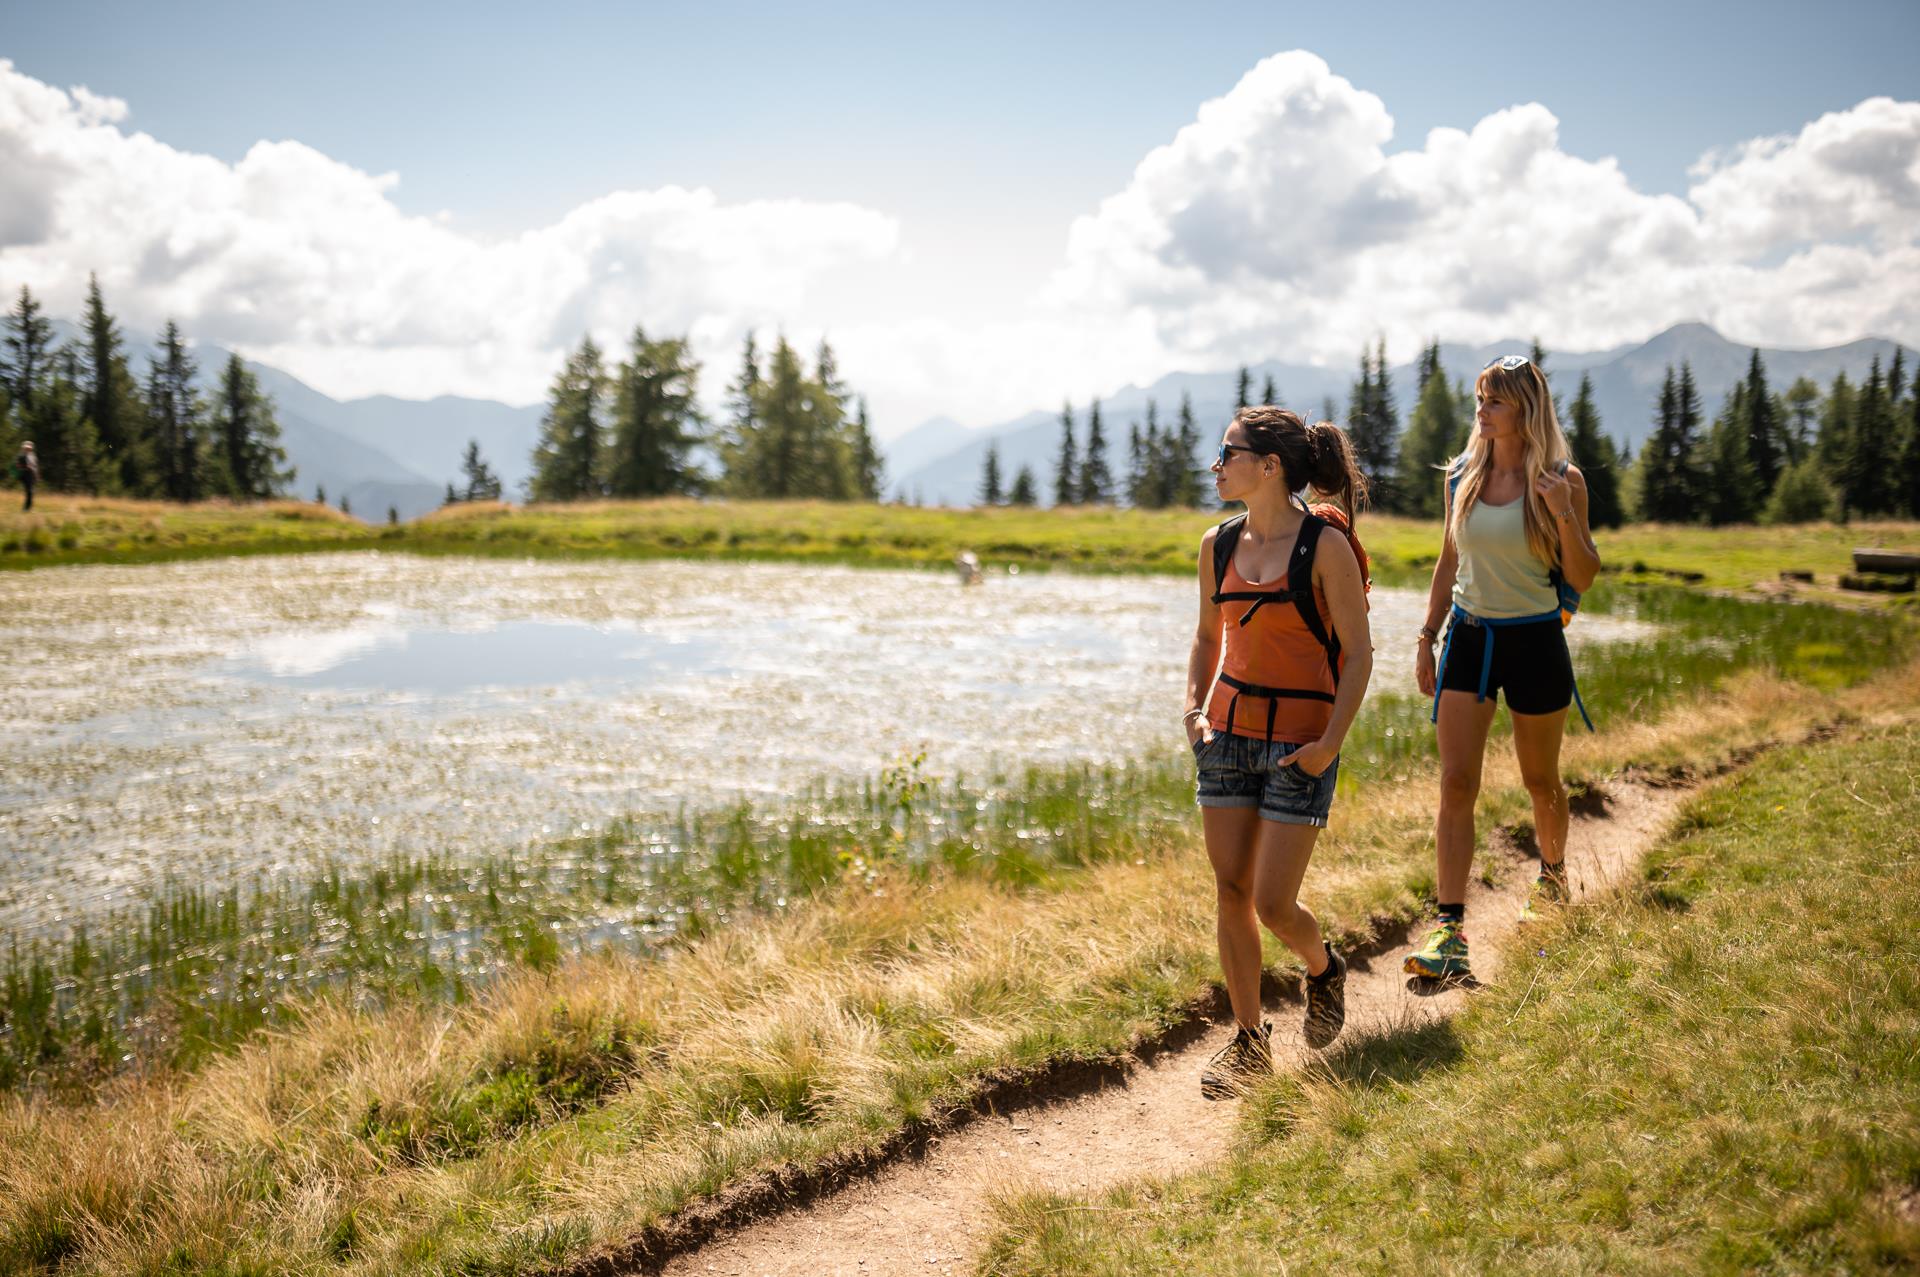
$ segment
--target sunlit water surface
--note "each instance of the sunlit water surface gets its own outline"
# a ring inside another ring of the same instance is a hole
[[[614,815],[783,795],[816,778],[864,778],[920,749],[936,775],[1030,762],[1118,760],[1173,746],[1194,617],[1194,586],[1188,579],[995,574],[965,589],[950,574],[726,563],[501,561],[380,554],[346,554],[49,569],[0,577],[0,635],[10,668],[0,715],[0,930],[44,934],[170,881],[215,888],[261,871],[300,874],[325,861],[349,867],[397,854],[490,854],[597,827]],[[1377,589],[1371,597],[1375,644],[1387,656],[1375,687],[1411,682],[1403,660],[1424,608],[1423,592]],[[1570,632],[1578,644],[1637,636],[1647,627],[1596,616]]]

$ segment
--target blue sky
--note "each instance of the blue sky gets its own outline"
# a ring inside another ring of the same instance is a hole
[[[834,304],[769,317],[799,333],[847,326],[858,313],[970,325],[1002,320],[1059,271],[1072,224],[1130,185],[1139,165],[1271,53],[1307,49],[1357,92],[1377,96],[1393,120],[1387,155],[1423,148],[1433,127],[1467,130],[1506,107],[1540,102],[1558,119],[1556,150],[1588,163],[1615,156],[1634,192],[1685,198],[1701,155],[1757,137],[1789,135],[1874,97],[1920,99],[1920,4],[1632,3],[1611,6],[1166,4],[909,6],[634,5],[366,4],[21,4],[5,0],[0,51],[17,73],[58,89],[78,85],[127,103],[120,129],[235,166],[260,141],[293,141],[366,175],[397,174],[382,196],[398,210],[487,242],[549,226],[609,192],[706,187],[723,206],[775,199],[858,206],[893,220],[899,236],[891,261],[825,261]]]

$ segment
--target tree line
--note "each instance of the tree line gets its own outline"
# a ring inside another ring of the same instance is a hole
[[[145,378],[137,376],[118,322],[107,309],[96,277],[91,277],[80,335],[56,346],[41,304],[24,285],[0,328],[0,445],[11,458],[30,440],[35,446],[42,485],[49,490],[182,501],[222,498],[250,501],[282,495],[296,474],[287,464],[273,402],[236,354],[228,358],[209,394],[199,388],[198,367],[176,322],[169,319],[146,358]]]
[[[1555,391],[1556,413],[1589,489],[1590,521],[1599,528],[1636,520],[1719,525],[1865,517],[1920,517],[1920,372],[1909,378],[1903,349],[1886,369],[1876,356],[1865,381],[1857,386],[1842,371],[1826,391],[1804,376],[1782,391],[1772,390],[1758,349],[1711,424],[1705,422],[1697,383],[1688,363],[1669,368],[1650,413],[1651,432],[1637,454],[1604,432],[1590,377],[1584,373],[1570,405]],[[1403,428],[1389,376],[1384,341],[1362,351],[1344,422],[1377,510],[1421,518],[1440,518],[1445,499],[1441,473],[1470,440],[1475,415],[1471,380],[1448,377],[1437,340],[1423,349],[1415,365],[1416,400]],[[1091,404],[1082,445],[1070,403],[1063,411],[1051,494],[1055,505],[1211,506],[1205,469],[1196,463],[1198,437],[1189,397],[1183,395],[1177,423],[1162,429],[1152,399],[1128,432],[1127,473],[1118,484],[1110,478],[1099,403]],[[1036,504],[1038,485],[1027,466],[1003,492],[998,445],[989,444],[978,496],[982,504]],[[1250,369],[1239,370],[1235,409],[1254,403],[1285,405],[1270,375],[1255,399]],[[1545,372],[1548,356],[1536,340],[1529,357]],[[1316,418],[1340,421],[1329,399]]]
[[[727,387],[723,420],[709,423],[697,400],[700,364],[685,337],[653,338],[636,326],[624,359],[611,367],[591,336],[583,339],[554,380],[533,453],[528,495],[535,501],[567,501],[706,493],[764,499],[879,500],[884,479],[882,458],[872,435],[865,402],[842,382],[831,345],[822,340],[811,369],[782,335],[763,358],[754,333],[747,334],[736,375]]]

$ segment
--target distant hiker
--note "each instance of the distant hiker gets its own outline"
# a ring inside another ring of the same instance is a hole
[[[1199,550],[1200,618],[1191,651],[1184,722],[1197,762],[1197,797],[1217,889],[1217,933],[1223,972],[1238,1031],[1202,1072],[1202,1093],[1225,1099],[1271,1071],[1271,1025],[1261,1021],[1259,923],[1264,923],[1308,968],[1305,1040],[1316,1049],[1332,1043],[1344,1024],[1346,962],[1325,943],[1314,915],[1296,900],[1319,830],[1328,823],[1342,743],[1365,693],[1373,662],[1362,560],[1347,532],[1365,487],[1344,432],[1327,421],[1308,427],[1294,412],[1257,405],[1236,412],[1211,468],[1221,500],[1244,502],[1247,511],[1206,532]],[[1311,487],[1341,503],[1308,508],[1296,495]]]
[[[23,511],[30,511],[33,505],[34,491],[40,477],[40,471],[34,444],[30,441],[22,442],[21,450],[12,463],[12,473],[22,484],[25,496]]]
[[[1506,695],[1521,778],[1531,795],[1541,866],[1522,919],[1569,898],[1564,860],[1569,815],[1558,763],[1568,708],[1578,696],[1565,637],[1561,582],[1579,592],[1590,587],[1601,563],[1588,526],[1588,495],[1583,475],[1572,465],[1544,374],[1527,357],[1512,354],[1489,363],[1476,380],[1476,428],[1465,452],[1447,467],[1445,532],[1416,652],[1416,679],[1422,695],[1434,696],[1442,779],[1437,831],[1439,922],[1406,963],[1408,973],[1438,980],[1470,975],[1464,901],[1474,853],[1474,814],[1488,733],[1501,691]],[[1434,649],[1440,623],[1452,616],[1437,672]]]
[[[981,584],[982,572],[977,556],[969,550],[962,550],[955,556],[955,567],[960,584],[964,586]]]

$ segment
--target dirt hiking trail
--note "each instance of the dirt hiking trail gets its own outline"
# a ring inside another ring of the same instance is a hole
[[[1126,1179],[1169,1176],[1202,1167],[1230,1148],[1240,1105],[1202,1100],[1198,1082],[1201,1068],[1232,1034],[1231,1023],[1217,1023],[1179,1047],[1117,1071],[1114,1083],[1075,1098],[1000,1106],[927,1141],[923,1147],[812,1201],[713,1237],[666,1260],[605,1269],[683,1277],[927,1277],[970,1272],[993,1222],[990,1201],[997,1191],[1047,1189],[1093,1194]],[[1616,778],[1605,791],[1576,799],[1567,853],[1575,901],[1596,897],[1624,883],[1692,788]],[[1412,990],[1401,964],[1420,937],[1416,931],[1350,961],[1345,1037],[1398,1031],[1453,1014],[1472,993],[1456,987],[1435,993]],[[1497,834],[1480,852],[1483,862],[1500,861],[1499,887],[1487,888],[1476,876],[1470,886],[1468,923],[1476,975],[1482,982],[1499,979],[1501,950],[1510,944],[1531,879],[1531,854],[1510,836]],[[1276,1070],[1298,1068],[1313,1053],[1301,1043],[1299,996],[1291,990],[1270,1001]]]

